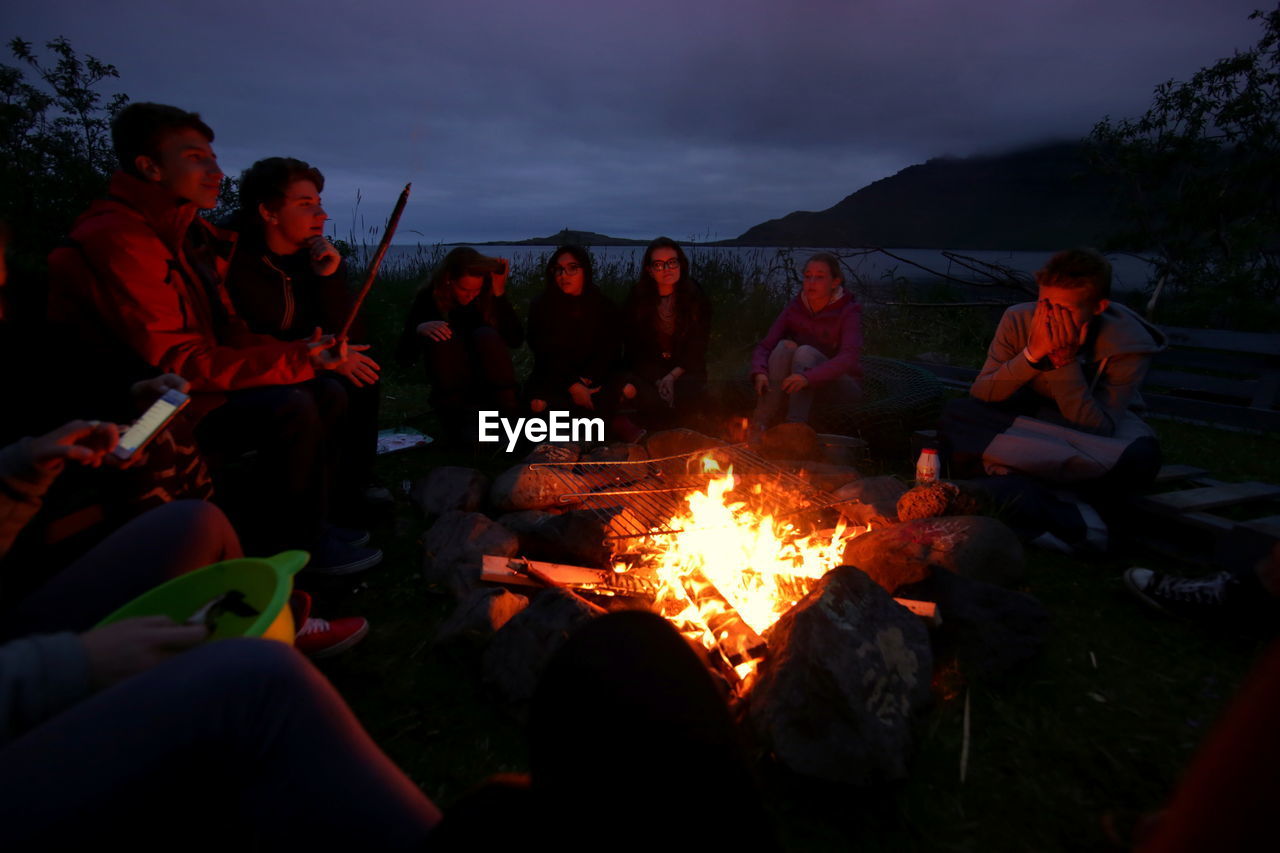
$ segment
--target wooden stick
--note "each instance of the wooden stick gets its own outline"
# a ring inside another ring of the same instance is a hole
[[[529,560],[522,558],[511,561],[514,563],[518,562],[523,565],[522,571],[547,586],[562,590],[570,596],[583,604],[598,615],[604,615],[608,613],[606,609],[589,601],[576,593],[567,586],[559,582],[540,570]]]
[[[962,785],[966,779],[970,745],[970,690],[966,688],[963,722],[963,730],[962,747],[960,759],[960,781]]]
[[[378,248],[368,269],[362,286],[353,303],[349,314],[337,338],[339,342],[346,340],[352,325],[365,299],[370,291],[381,263],[396,230],[410,193],[411,182],[404,188],[393,211]]]

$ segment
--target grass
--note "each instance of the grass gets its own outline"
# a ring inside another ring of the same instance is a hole
[[[769,800],[789,850],[1094,850],[1108,847],[1108,824],[1123,837],[1139,814],[1158,808],[1261,647],[1256,636],[1175,622],[1139,608],[1123,590],[1119,573],[1135,561],[1153,564],[1150,555],[1083,561],[1029,550],[1026,587],[1053,612],[1054,628],[1045,652],[1023,670],[999,682],[940,688],[938,701],[917,724],[918,749],[907,781],[866,792],[795,778],[762,760],[760,765]],[[382,748],[446,810],[459,795],[491,774],[528,768],[522,731],[480,684],[480,651],[466,647],[434,648],[430,639],[453,605],[447,596],[428,590],[421,576],[421,537],[429,522],[402,499],[395,517],[375,528],[375,540],[388,553],[385,565],[365,577],[311,581],[322,614],[360,613],[372,619],[373,631],[356,650],[323,666]],[[757,285],[761,271],[715,257],[697,272],[717,308],[710,361],[717,376],[741,371],[747,348],[779,310],[786,294]],[[981,356],[995,321],[979,312],[942,314],[937,308],[868,311],[867,352],[904,356],[927,350],[949,352],[959,362]],[[1227,479],[1280,480],[1280,441],[1157,421],[1168,459],[1189,462],[1208,460],[1215,474]],[[415,286],[425,275],[429,252],[419,267],[403,269],[379,283],[368,309],[373,341],[386,354]],[[409,424],[431,433],[435,426],[417,370],[386,365],[383,426]],[[428,449],[382,457],[379,473],[389,486],[421,477],[434,465],[462,463],[495,472],[510,463],[501,453],[477,460]],[[536,269],[525,267],[513,271],[512,296],[520,311],[541,284]],[[958,780],[966,688],[971,706],[971,740],[967,780]],[[615,268],[600,272],[605,290],[618,297],[633,271]],[[911,460],[888,459],[878,464],[905,477]]]

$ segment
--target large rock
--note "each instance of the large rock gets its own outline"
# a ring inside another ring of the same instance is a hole
[[[486,587],[472,590],[458,604],[453,614],[440,626],[436,636],[436,643],[444,643],[457,640],[485,643],[513,617],[528,605],[528,598],[500,587]]]
[[[510,619],[494,637],[483,655],[483,679],[494,688],[502,698],[520,710],[532,698],[538,679],[551,655],[562,645],[573,629],[591,619],[595,615],[582,601],[559,589],[545,589],[534,596],[529,606]]]
[[[575,510],[549,518],[532,530],[527,538],[530,556],[551,561],[600,568],[608,567],[612,550],[605,544],[606,526],[595,514],[581,510]]]
[[[919,619],[897,603],[867,576],[853,567],[843,566],[828,573],[811,592],[777,622],[768,632],[769,652],[749,697],[749,716],[755,730],[783,764],[797,773],[843,783],[866,784],[879,780],[903,778],[911,745],[911,723],[916,711],[929,701],[932,661],[928,634]]]
[[[560,500],[565,494],[590,492],[590,485],[572,472],[569,468],[555,469],[527,464],[520,464],[506,470],[495,479],[490,490],[490,502],[497,509],[504,512],[565,506]]]
[[[689,429],[679,428],[656,432],[647,438],[645,446],[651,457],[655,459],[693,452],[700,450],[725,445],[723,441]]]
[[[424,538],[423,574],[429,585],[447,590],[460,597],[465,596],[480,582],[483,555],[488,554],[510,557],[515,555],[520,544],[516,535],[482,514],[452,511],[442,515],[428,530]]]
[[[433,469],[427,476],[415,482],[410,497],[426,516],[435,516],[454,510],[472,512],[479,509],[489,488],[489,479],[477,469],[455,466],[443,466]]]
[[[577,462],[581,456],[581,449],[579,445],[572,443],[544,443],[534,447],[524,459],[524,463],[554,463]]]
[[[932,566],[970,578],[1007,586],[1020,582],[1025,573],[1025,557],[1022,546],[1013,531],[996,519],[979,516],[957,516],[914,520],[863,534],[848,542],[844,555],[845,562],[859,567],[889,592],[893,592],[903,585],[918,582],[928,577]]]
[[[556,513],[544,510],[522,510],[501,515],[497,519],[498,523],[522,537],[535,533],[540,525],[551,518],[555,517]]]
[[[1043,647],[1051,628],[1051,617],[1047,609],[1031,595],[963,577],[949,572],[934,572],[928,579],[900,588],[898,592],[904,597],[937,602],[942,625],[934,632],[934,655],[939,659],[954,658],[965,678],[997,678],[1036,656]]]
[[[619,442],[612,442],[592,449],[582,456],[582,462],[640,462],[648,459],[649,455],[645,448],[639,444]]]
[[[897,503],[908,487],[892,476],[877,476],[855,480],[833,491],[833,497],[844,502],[836,507],[852,526],[881,528],[897,523]]]
[[[765,457],[775,459],[816,460],[821,452],[816,431],[806,423],[783,422],[766,430],[761,437],[760,451]]]
[[[824,492],[832,492],[862,477],[857,468],[807,460],[773,460],[775,465],[793,473]]]

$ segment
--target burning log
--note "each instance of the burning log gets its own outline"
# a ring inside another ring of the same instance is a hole
[[[681,577],[681,586],[688,600],[701,616],[717,647],[728,664],[735,670],[744,664],[763,659],[768,645],[742,618],[738,612],[705,574],[695,569]],[[676,612],[671,618],[680,618]]]

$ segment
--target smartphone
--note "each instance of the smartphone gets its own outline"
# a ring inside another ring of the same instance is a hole
[[[179,411],[189,403],[190,399],[187,394],[171,389],[154,402],[150,408],[122,435],[112,453],[120,462],[128,460],[166,426]]]

